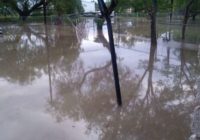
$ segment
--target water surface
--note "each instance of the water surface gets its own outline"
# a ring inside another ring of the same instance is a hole
[[[0,122],[0,139],[5,140],[80,140],[78,139],[93,140],[101,139],[104,140],[110,140],[114,139],[119,140],[159,140],[163,139],[176,140],[185,140],[189,138],[191,134],[191,115],[195,106],[194,103],[197,91],[200,68],[199,61],[199,55],[200,51],[199,47],[200,41],[196,34],[200,28],[189,26],[185,43],[180,41],[180,31],[181,27],[177,25],[158,24],[158,47],[151,47],[150,38],[149,22],[145,20],[125,18],[113,19],[113,24],[119,74],[123,100],[123,108],[118,108],[116,102],[110,53],[107,34],[106,26],[104,25],[102,30],[97,30],[97,26],[94,19],[85,19],[75,27],[73,26],[63,26],[49,25],[46,27],[41,24],[15,25],[2,25],[4,34],[0,39]]]

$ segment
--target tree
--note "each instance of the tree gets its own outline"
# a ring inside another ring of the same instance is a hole
[[[170,24],[172,20],[173,10],[174,4],[174,0],[171,0],[170,7],[171,5],[170,10]]]
[[[42,6],[44,2],[44,0],[2,0],[2,2],[5,6],[10,7],[17,12],[21,19],[24,21],[26,20],[28,16],[30,16],[32,12],[42,7]]]
[[[182,40],[185,40],[185,33],[187,24],[190,17],[190,11],[192,6],[195,1],[196,0],[176,0],[176,9],[178,7],[182,7],[182,9],[180,10],[182,10],[184,14],[182,15],[184,15],[183,19],[182,32]]]
[[[191,13],[192,20],[195,21],[196,17],[196,16],[200,14],[200,1],[198,0],[194,1],[194,4],[192,5],[190,13]]]
[[[83,12],[83,8],[82,5],[81,0],[47,0],[46,4],[45,1],[46,0],[1,0],[0,3],[0,5],[7,6],[5,7],[10,7],[17,12],[21,19],[24,21],[26,20],[28,16],[29,16],[36,10],[42,10],[43,5],[46,5],[50,3],[52,4],[52,6],[59,16],[60,15],[66,13],[68,14],[71,13]]]
[[[120,107],[122,104],[121,94],[120,85],[119,81],[118,68],[116,60],[116,55],[114,43],[113,32],[111,21],[111,20],[110,16],[112,12],[113,12],[117,5],[118,1],[119,0],[111,0],[109,4],[107,5],[106,5],[104,0],[98,0],[99,10],[100,8],[101,13],[101,17],[105,19],[107,23],[108,34],[110,50],[111,54],[111,56],[113,71],[114,79],[116,92],[117,102]]]
[[[181,37],[184,42],[185,38],[185,34],[187,25],[190,18],[191,17],[193,17],[193,20],[195,20],[195,18],[200,12],[200,1],[198,0],[175,0],[175,9],[180,11],[181,14],[183,14],[182,31],[182,37]]]

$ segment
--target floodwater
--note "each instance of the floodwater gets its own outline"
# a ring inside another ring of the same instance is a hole
[[[192,133],[191,125],[192,121],[192,115],[195,105],[195,98],[198,93],[198,83],[200,71],[199,59],[200,55],[200,40],[198,36],[200,27],[196,26],[189,26],[185,42],[180,41],[180,34],[181,27],[177,25],[158,24],[158,48],[151,46],[149,35],[149,23],[140,19],[130,19],[124,18],[113,20],[114,35],[122,96],[123,100],[123,106],[119,109],[116,102],[111,59],[108,42],[106,26],[104,25],[102,30],[97,30],[96,22],[91,18],[84,20],[76,26],[63,26],[49,25],[45,28],[42,24],[16,25],[2,25],[4,35],[0,37],[0,140],[98,140],[187,140]]]

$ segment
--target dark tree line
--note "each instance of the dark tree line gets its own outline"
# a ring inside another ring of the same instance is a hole
[[[1,0],[0,2],[0,6],[2,7],[6,7],[10,8],[16,12],[23,21],[24,21],[28,18],[27,17],[33,14],[33,12],[37,11],[42,12],[42,10],[44,6],[51,7],[51,11],[52,9],[56,14],[61,15],[67,13],[73,13],[82,12],[83,10],[83,9],[82,5],[81,0],[62,0],[56,1],[58,0]]]

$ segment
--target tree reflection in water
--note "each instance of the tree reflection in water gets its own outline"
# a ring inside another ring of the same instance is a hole
[[[123,96],[124,103],[122,109],[118,109],[115,102],[114,89],[111,64],[109,60],[104,62],[89,69],[85,69],[84,62],[79,57],[81,50],[80,44],[77,40],[77,34],[71,27],[47,26],[46,32],[44,26],[36,26],[31,25],[22,27],[14,26],[11,30],[17,34],[13,35],[4,34],[8,40],[0,44],[0,52],[1,58],[0,63],[1,67],[0,72],[0,77],[15,83],[27,84],[40,77],[45,74],[49,76],[50,80],[50,85],[54,96],[50,95],[50,99],[47,110],[52,116],[56,118],[58,122],[62,122],[67,118],[77,121],[84,120],[87,124],[87,134],[94,130],[99,135],[99,139],[113,139],[158,140],[162,139],[179,140],[187,139],[190,135],[190,123],[191,125],[190,115],[194,108],[194,99],[196,95],[196,83],[199,72],[199,63],[197,57],[197,52],[183,49],[176,49],[170,48],[170,52],[167,51],[166,59],[160,59],[156,51],[159,47],[153,47],[149,48],[150,52],[148,58],[142,58],[138,62],[138,70],[145,72],[141,74],[124,64],[123,59],[119,60],[119,73]],[[96,44],[101,42],[106,48],[108,42],[100,29],[95,39]],[[119,36],[119,40],[130,48],[135,46],[129,44],[135,44],[136,37],[129,41],[123,36]],[[142,31],[136,27],[132,29],[140,35]],[[175,55],[178,59],[174,65],[171,59]],[[130,30],[129,34],[134,35]]]
[[[183,85],[184,85],[181,91],[179,85],[176,79],[178,75],[174,71],[174,83],[172,84],[166,83],[164,78],[157,81],[153,79],[153,71],[159,72],[159,70],[155,68],[154,63],[159,63],[155,60],[157,47],[151,45],[150,50],[149,58],[146,69],[143,75],[139,76],[128,68],[123,65],[123,63],[119,62],[119,73],[124,101],[122,109],[118,109],[115,104],[114,89],[112,82],[112,70],[110,66],[110,62],[106,62],[104,65],[96,66],[92,69],[88,71],[84,69],[83,62],[81,61],[74,61],[67,70],[61,67],[61,70],[55,70],[57,77],[54,79],[56,84],[55,88],[55,97],[52,104],[49,106],[48,111],[56,118],[58,122],[63,122],[67,117],[76,121],[84,120],[87,124],[88,129],[86,133],[88,134],[92,131],[99,134],[99,139],[126,139],[147,140],[145,139],[154,140],[166,139],[175,140],[180,140],[187,139],[190,134],[190,119],[189,115],[192,109],[192,100],[188,101],[185,97],[194,97],[194,93],[193,89],[186,90],[185,86],[189,85],[190,81],[188,81],[186,77],[182,79]],[[103,36],[102,32],[98,32],[96,41],[101,42],[106,46],[105,39]],[[145,95],[141,95],[145,89],[146,90]],[[147,87],[145,87],[143,83],[147,83]],[[146,78],[147,72],[149,77]],[[180,69],[182,73],[184,69]],[[161,70],[161,74],[165,74]]]
[[[43,73],[47,73],[48,69],[48,60],[46,57],[47,51],[45,45],[45,27],[41,25],[31,25],[17,26],[9,26],[5,27],[7,32],[4,35],[4,39],[0,46],[2,46],[0,49],[1,58],[0,65],[2,66],[0,70],[0,75],[4,78],[11,82],[15,83],[24,84],[29,84],[36,79],[37,79],[43,75]],[[69,56],[68,61],[72,61],[78,56],[80,49],[80,44],[77,44],[76,33],[68,26],[62,27],[62,29],[58,26],[53,27],[47,26],[47,29],[50,36],[48,37],[49,51],[51,58],[50,57],[51,66],[59,61],[61,56],[65,58]],[[63,38],[69,38],[67,40]],[[77,47],[71,47],[75,45]]]

